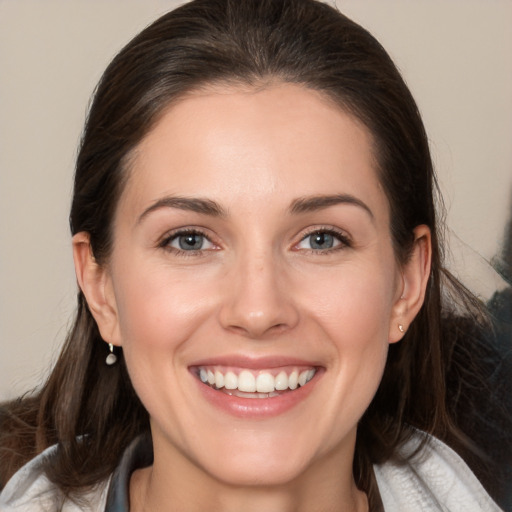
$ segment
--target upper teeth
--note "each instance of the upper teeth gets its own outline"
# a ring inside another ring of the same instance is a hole
[[[296,368],[288,374],[284,370],[279,372],[275,377],[270,372],[262,371],[255,374],[248,370],[242,370],[237,374],[233,371],[226,371],[225,373],[217,369],[213,369],[199,368],[199,377],[201,381],[219,389],[224,388],[228,390],[238,390],[244,392],[271,393],[275,391],[283,391],[289,389],[294,390],[299,386],[303,386],[312,379],[316,372],[314,368],[298,372]]]

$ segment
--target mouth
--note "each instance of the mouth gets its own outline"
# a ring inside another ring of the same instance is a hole
[[[231,368],[220,366],[199,366],[192,369],[192,373],[204,384],[212,389],[234,397],[243,398],[262,399],[275,398],[292,392],[307,385],[313,379],[317,372],[317,367],[295,367],[276,369],[263,369],[259,370],[239,368]]]

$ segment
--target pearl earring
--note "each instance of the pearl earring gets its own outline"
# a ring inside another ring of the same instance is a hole
[[[114,365],[117,361],[117,356],[114,354],[113,349],[113,344],[109,343],[109,348],[110,352],[106,358],[106,361],[105,361],[108,366]]]
[[[398,328],[401,333],[404,333],[405,332],[404,327],[401,323],[400,325],[399,323]]]

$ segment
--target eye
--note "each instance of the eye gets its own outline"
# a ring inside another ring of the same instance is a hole
[[[162,247],[179,252],[197,252],[199,251],[215,249],[216,247],[203,233],[196,231],[182,231],[173,234],[165,239],[162,243]]]
[[[348,246],[350,245],[347,237],[333,230],[319,229],[307,234],[296,246],[297,249],[303,249],[313,251],[327,251]]]

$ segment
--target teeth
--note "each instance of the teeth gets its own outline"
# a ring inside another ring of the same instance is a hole
[[[199,378],[202,382],[218,389],[223,389],[235,392],[231,394],[244,397],[246,393],[255,398],[277,396],[279,391],[294,390],[305,385],[314,377],[317,370],[313,369],[306,370],[299,372],[296,368],[288,374],[284,371],[280,371],[275,377],[269,372],[260,371],[257,375],[248,370],[242,370],[238,375],[232,371],[228,371],[224,373],[218,369],[210,369],[200,368],[198,374]]]
[[[288,387],[293,390],[297,388],[298,386],[298,373],[297,371],[293,371],[290,375],[288,379]]]
[[[236,374],[230,371],[226,373],[224,380],[224,384],[225,388],[229,390],[233,390],[238,388],[238,378]]]
[[[279,393],[275,392],[267,393],[247,393],[236,390],[237,391],[225,391],[225,393],[230,395],[239,397],[244,398],[258,399],[259,398],[270,398],[279,396]]]
[[[288,389],[288,378],[287,374],[283,371],[282,371],[276,376],[275,381],[275,389],[278,390],[284,390]]]
[[[315,373],[315,370],[311,370],[302,372],[299,374],[298,383],[301,386],[303,386],[312,379]]]
[[[238,377],[238,390],[245,392],[256,392],[256,380],[253,374],[247,370],[243,370]]]
[[[262,393],[269,393],[275,390],[274,380],[273,376],[268,373],[262,373],[257,376],[256,383],[256,391]]]
[[[220,389],[220,388],[224,387],[224,376],[220,371],[216,371],[215,374],[215,386]]]

